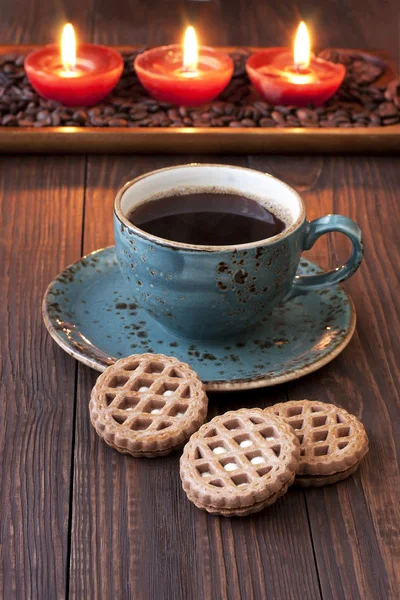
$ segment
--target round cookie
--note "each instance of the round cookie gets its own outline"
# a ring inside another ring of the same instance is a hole
[[[299,467],[295,482],[303,487],[320,486],[336,482],[344,479],[356,471],[361,460],[368,450],[368,439],[363,425],[356,417],[345,410],[334,405],[318,401],[300,400],[280,403],[265,409],[265,413],[283,418],[295,431],[300,443],[300,456]]]
[[[186,445],[180,460],[180,472],[183,488],[188,498],[199,508],[214,514],[226,516],[243,516],[256,512],[273,503],[284,493],[293,482],[297,470],[300,451],[298,440],[292,429],[281,419],[273,415],[268,415],[259,409],[240,409],[216,417],[201,427],[190,439]]]
[[[91,422],[99,435],[106,443],[122,453],[127,453],[137,457],[152,457],[164,455],[182,447],[192,433],[198,429],[204,421],[207,413],[208,401],[204,386],[198,376],[188,365],[173,358],[158,354],[135,355],[119,360],[100,375],[92,391],[89,406]]]

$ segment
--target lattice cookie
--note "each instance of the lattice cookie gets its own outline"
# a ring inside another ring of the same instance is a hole
[[[361,460],[368,450],[368,440],[364,427],[358,419],[343,409],[331,404],[327,404],[319,401],[302,400],[280,403],[265,409],[265,413],[282,417],[295,431],[300,443],[300,459],[299,468],[296,478],[296,483],[305,487],[323,485],[336,482],[344,479],[356,471]]]
[[[293,482],[298,467],[299,453],[299,443],[292,429],[281,419],[273,415],[268,415],[259,409],[241,409],[218,416],[202,426],[190,439],[186,445],[180,461],[180,473],[184,490],[189,498],[197,507],[212,513],[227,516],[242,516],[259,511],[277,500]]]
[[[204,386],[198,376],[188,365],[177,360],[160,354],[143,354],[121,359],[107,369],[98,379],[92,391],[89,407],[91,421],[97,432],[105,442],[120,452],[139,457],[151,457],[165,455],[183,446],[193,432],[197,430],[205,420],[208,402]]]

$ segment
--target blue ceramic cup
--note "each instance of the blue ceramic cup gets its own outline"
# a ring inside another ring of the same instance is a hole
[[[132,297],[159,323],[177,335],[194,339],[225,339],[247,330],[267,315],[278,303],[287,302],[298,295],[331,287],[351,277],[360,265],[363,253],[361,231],[353,221],[343,215],[328,215],[310,222],[306,220],[304,204],[297,192],[281,181],[269,175],[253,170],[234,166],[199,164],[191,164],[152,171],[129,182],[117,193],[114,211],[114,227],[116,252],[122,274],[131,289]],[[280,234],[257,242],[228,246],[196,246],[157,237],[142,230],[128,221],[127,215],[141,204],[173,194],[183,194],[203,191],[220,191],[240,194],[257,201],[282,219],[287,226]],[[342,232],[350,238],[353,252],[346,263],[326,273],[305,277],[295,276],[302,252],[311,248],[321,235],[330,232]]]

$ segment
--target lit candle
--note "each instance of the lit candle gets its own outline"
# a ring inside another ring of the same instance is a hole
[[[76,45],[74,30],[72,24],[66,24],[63,30],[61,44],[61,52],[59,46],[55,44],[46,46],[28,55],[24,65],[27,76],[34,89],[44,98],[55,100],[67,106],[89,106],[97,103],[104,99],[116,85],[121,76],[123,68],[123,61],[121,55],[115,50],[102,46],[90,44],[84,44]]]
[[[287,48],[271,48],[254,53],[249,58],[246,65],[247,72],[253,85],[266,100],[272,104],[287,104],[300,106],[315,105],[321,104],[334,94],[341,84],[345,75],[345,65],[332,63],[312,55],[309,35],[305,23],[301,21],[296,35],[293,52]]]
[[[186,31],[183,45],[172,45],[154,48],[138,55],[135,60],[134,65],[138,78],[149,94],[158,100],[177,105],[195,106],[203,104],[212,100],[224,89],[231,79],[234,67],[232,59],[226,54],[215,49],[198,45],[194,28],[189,26]]]

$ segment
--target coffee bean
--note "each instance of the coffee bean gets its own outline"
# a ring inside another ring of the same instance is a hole
[[[77,124],[83,125],[87,120],[88,116],[85,110],[78,110],[73,113],[72,118]]]
[[[352,117],[357,120],[364,119],[368,119],[370,114],[371,113],[367,110],[363,110],[355,109],[352,112]]]
[[[151,123],[151,119],[149,118],[145,118],[138,121],[136,121],[135,125],[141,127],[148,127]],[[170,122],[170,126],[173,126],[172,122],[171,124]]]
[[[218,102],[214,102],[212,106],[212,111],[217,115],[223,115],[225,111],[225,106],[224,102],[220,102],[216,101]]]
[[[128,121],[124,119],[120,118],[121,119],[112,118],[108,120],[108,126],[113,127],[125,127],[128,125]]]
[[[398,123],[400,119],[398,114],[397,116],[387,117],[383,118],[383,124],[386,125],[392,125]]]
[[[299,127],[300,125],[300,121],[295,117],[291,115],[288,115],[286,121],[291,127]]]
[[[226,115],[232,115],[232,112],[233,114],[235,110],[235,106],[232,102],[229,102],[225,103],[224,111]]]
[[[394,80],[386,86],[376,84],[376,80],[383,72],[382,64],[365,58],[357,52],[345,53],[338,50],[324,51],[318,55],[328,55],[333,62],[342,62],[346,67],[347,73],[341,88],[325,105],[315,108],[300,108],[293,106],[273,106],[261,99],[255,98],[245,72],[245,65],[249,52],[239,49],[232,54],[235,64],[235,76],[217,100],[197,109],[173,106],[168,103],[161,103],[148,96],[138,80],[132,63],[139,52],[123,53],[124,69],[122,77],[107,102],[88,108],[73,108],[60,106],[57,102],[40,98],[31,87],[25,75],[23,55],[12,54],[0,56],[0,117],[2,125],[9,126],[15,122],[23,127],[33,126],[42,127],[50,126],[131,127],[260,127],[264,128],[275,127],[285,128],[302,126],[307,128],[324,127],[356,127],[390,125],[400,122],[400,80]]]
[[[169,109],[167,112],[168,117],[173,120],[181,118],[180,117],[179,110],[176,108],[171,108],[173,109]]]
[[[335,124],[339,125],[341,124],[345,124],[350,122],[350,119],[346,116],[337,116],[335,115],[333,120]]]
[[[98,107],[93,107],[88,110],[88,116],[91,120],[93,117],[97,117],[100,116],[101,112],[101,109]]]
[[[248,118],[245,118],[241,120],[241,125],[244,127],[254,127],[256,126],[256,122],[252,119]]]
[[[380,116],[375,113],[371,112],[373,113],[370,113],[369,118],[371,122],[371,124],[373,124],[377,126],[381,125],[381,121],[382,123]]]
[[[268,117],[265,117],[260,119],[259,124],[262,127],[273,127],[276,125],[276,121],[272,118]]]
[[[201,120],[208,122],[209,121],[213,118],[213,114],[211,112],[205,111],[206,112],[202,112],[200,116]]]
[[[319,123],[314,121],[303,120],[302,122],[301,120],[301,124],[303,127],[312,128],[317,128],[319,127]]]
[[[143,119],[147,117],[147,111],[139,111],[130,114],[130,118],[135,121],[138,121]]]
[[[57,127],[61,125],[61,120],[59,112],[56,109],[51,115],[52,126]]]
[[[193,127],[200,128],[209,127],[209,124],[202,121],[193,121]],[[239,126],[241,126],[240,123]]]
[[[397,115],[398,113],[397,107],[391,102],[384,102],[379,106],[378,110],[378,114],[382,117],[393,117]]]
[[[94,116],[96,117],[92,117],[90,121],[91,125],[95,127],[104,127],[106,124],[105,120],[102,118],[98,117]]]
[[[179,115],[182,119],[188,116],[188,111],[186,107],[184,106],[180,106],[178,110],[179,114]]]
[[[40,121],[46,120],[49,116],[49,111],[47,110],[42,110],[38,112],[36,116],[37,120]]]
[[[274,110],[273,112],[272,110],[271,116],[276,123],[283,123],[285,122],[285,118],[284,117],[281,113],[276,110]]]
[[[262,116],[269,116],[271,107],[270,106],[270,105],[265,102],[261,101],[257,101],[253,103],[254,108],[258,110]]]
[[[318,114],[313,110],[305,108],[301,108],[296,111],[297,116],[300,120],[301,121],[308,121],[317,122],[318,120]]]
[[[18,125],[18,121],[16,117],[14,115],[10,114],[3,116],[1,124],[4,126],[16,126]]]

